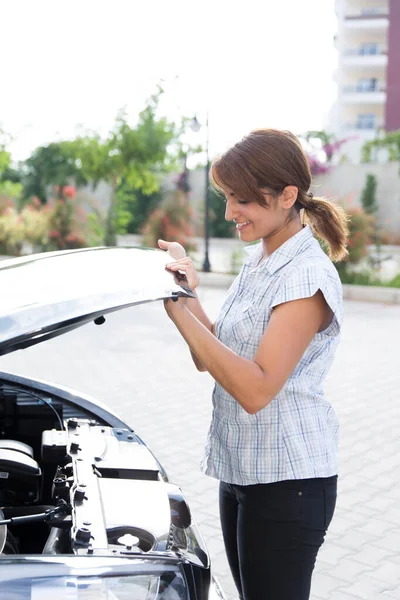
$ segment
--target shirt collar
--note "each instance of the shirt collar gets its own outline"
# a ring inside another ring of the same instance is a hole
[[[244,249],[249,256],[248,263],[251,268],[257,268],[265,270],[271,275],[287,264],[307,246],[309,245],[311,240],[314,239],[310,226],[306,225],[298,233],[291,237],[267,258],[261,261],[262,257],[262,244],[246,246]]]

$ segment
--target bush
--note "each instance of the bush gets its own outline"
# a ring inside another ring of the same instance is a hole
[[[143,235],[143,244],[150,247],[158,247],[158,239],[163,239],[169,241],[175,241],[179,243],[188,251],[192,251],[194,247],[190,240],[193,236],[193,229],[192,225],[193,217],[193,213],[192,208],[188,205],[183,192],[178,190],[165,201],[160,207],[155,209],[145,224],[142,231]]]
[[[349,217],[349,229],[348,256],[342,261],[335,264],[343,283],[350,283],[349,278],[356,277],[352,268],[368,255],[368,246],[373,238],[375,229],[375,219],[372,215],[365,213],[360,207],[344,207]]]
[[[51,209],[47,206],[43,206],[38,198],[33,198],[29,204],[25,205],[21,212],[22,221],[24,226],[24,241],[29,242],[34,249],[42,250],[47,249],[49,241],[49,222],[51,214]]]
[[[400,288],[400,274],[398,274],[386,285],[389,287]]]
[[[75,199],[75,188],[72,186],[65,186],[60,188],[56,185],[55,190],[57,198],[50,203],[50,211],[48,225],[49,230],[48,235],[48,250],[58,250],[82,248],[91,245],[93,234],[93,219],[88,223],[87,213],[82,207],[78,205]]]
[[[120,234],[130,233],[128,234],[136,234],[140,232],[148,219],[161,202],[161,195],[158,191],[151,194],[145,194],[140,190],[135,190],[129,187],[127,183],[123,183],[117,191],[117,232]]]
[[[368,214],[376,214],[378,207],[376,196],[377,180],[375,175],[371,174],[367,174],[365,186],[362,192],[361,197],[361,201],[364,212]]]
[[[6,255],[11,255],[18,256],[21,254],[25,236],[25,230],[21,215],[18,212],[15,207],[9,206],[2,211],[0,215],[0,253]]]
[[[0,198],[0,253],[8,255],[19,255],[23,252],[25,243],[31,244],[33,251],[59,250],[85,247],[95,245],[101,242],[102,226],[96,215],[91,215],[89,219],[83,208],[76,204],[75,197],[75,189],[71,186],[66,186],[61,189],[54,189],[57,193],[57,198],[47,205],[43,206],[38,198],[34,198],[19,211],[11,200],[4,197]]]

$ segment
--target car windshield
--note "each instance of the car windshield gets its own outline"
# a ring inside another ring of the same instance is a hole
[[[23,579],[1,582],[1,597],[10,600],[134,600],[184,600],[188,599],[186,584],[180,572],[169,570],[158,574],[138,574],[123,576],[92,577],[78,576],[48,577],[33,579]]]

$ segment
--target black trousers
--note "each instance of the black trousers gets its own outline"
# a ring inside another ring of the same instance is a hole
[[[318,551],[322,544],[335,509],[337,489],[337,476],[327,478],[282,481],[277,483],[242,486],[220,482],[220,514],[225,546],[228,560],[239,595],[242,600],[309,600],[311,579]]]

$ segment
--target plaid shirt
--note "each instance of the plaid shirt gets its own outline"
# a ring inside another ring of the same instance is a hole
[[[216,323],[216,334],[219,340],[242,357],[253,360],[269,321],[273,307],[282,303],[312,296],[320,289],[334,316],[328,328],[315,336],[279,394],[263,409],[255,414],[249,414],[216,382],[213,394],[213,413],[202,466],[206,474],[228,483],[247,485],[293,479],[328,477],[338,473],[337,451],[339,426],[335,412],[324,396],[323,383],[332,361],[338,343],[343,312],[341,283],[335,268],[312,234],[310,227],[306,226],[258,265],[262,257],[261,244],[246,247],[248,257],[239,275],[231,286]]]

